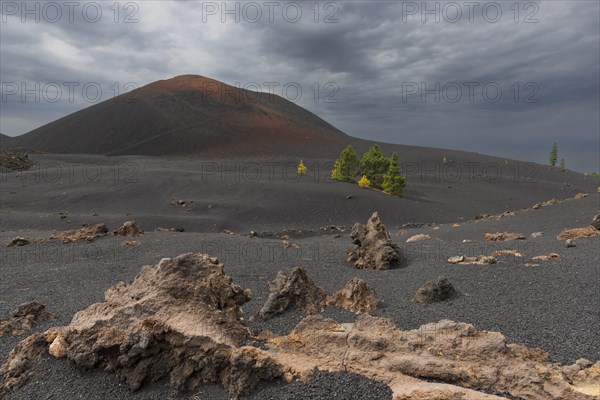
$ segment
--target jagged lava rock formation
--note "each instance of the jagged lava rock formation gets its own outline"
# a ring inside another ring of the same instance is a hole
[[[269,289],[270,293],[265,303],[257,315],[259,317],[263,319],[269,319],[276,315],[280,314],[291,307],[303,310],[308,314],[312,314],[320,312],[324,310],[327,295],[325,291],[314,283],[307,275],[305,270],[300,267],[296,267],[291,272],[289,276],[280,271],[274,281],[269,283]]]
[[[400,261],[400,253],[397,245],[391,242],[388,232],[379,217],[376,211],[373,214],[365,225],[357,223],[353,226],[351,233],[351,238],[355,246],[347,252],[348,261],[353,261],[357,269],[368,269],[387,270],[395,263]]]

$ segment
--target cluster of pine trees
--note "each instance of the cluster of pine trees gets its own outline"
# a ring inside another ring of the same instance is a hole
[[[406,185],[406,179],[400,172],[398,156],[394,151],[391,158],[386,157],[378,145],[374,145],[364,154],[360,160],[351,145],[348,145],[341,153],[339,158],[335,162],[332,172],[332,179],[347,182],[356,183],[356,177],[362,176],[357,183],[362,187],[371,187],[382,190],[390,194],[401,196]]]

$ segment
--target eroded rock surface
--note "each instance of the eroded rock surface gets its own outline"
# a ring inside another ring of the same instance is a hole
[[[556,398],[579,400],[589,400],[595,398],[586,393],[599,376],[598,363],[593,366],[580,365],[575,373],[581,381],[571,380],[563,374],[564,366],[548,363],[548,354],[538,349],[531,349],[521,345],[507,344],[502,334],[477,330],[473,325],[445,320],[425,325],[415,330],[403,331],[390,320],[364,314],[359,316],[355,324],[340,324],[333,320],[317,315],[305,317],[289,336],[272,339],[271,344],[274,348],[273,357],[295,376],[307,376],[314,367],[331,371],[345,371],[359,374],[387,383],[394,393],[394,399],[424,398],[469,399],[477,400],[502,398],[471,389],[480,388],[491,392],[508,393],[514,397],[541,400]],[[442,393],[447,397],[438,397]]]
[[[30,330],[36,324],[43,321],[50,320],[59,318],[55,315],[47,312],[44,305],[36,301],[31,301],[19,305],[16,309],[11,312],[11,315],[8,319],[0,320],[0,337],[7,335],[20,335]]]
[[[342,289],[327,299],[327,305],[334,305],[356,313],[363,313],[371,311],[377,308],[379,303],[375,292],[372,286],[367,282],[361,279],[355,277]]]
[[[458,294],[454,287],[446,277],[440,277],[436,280],[427,282],[421,287],[417,291],[413,299],[413,302],[424,303],[431,303],[440,302],[454,297]]]
[[[376,211],[365,225],[357,223],[353,226],[351,233],[351,238],[355,246],[347,252],[348,260],[355,263],[356,268],[363,269],[387,270],[395,263],[400,261],[400,252],[398,246],[391,242],[388,232],[379,217]]]
[[[79,229],[74,230],[70,230],[59,232],[54,232],[48,239],[55,239],[59,240],[63,244],[65,244],[77,241],[82,240],[89,242],[93,241],[95,238],[99,237],[106,236],[108,232],[108,229],[105,224],[96,224],[92,225],[89,225]]]
[[[12,364],[21,359],[34,360],[28,354],[41,343],[57,357],[65,357],[84,369],[98,369],[113,372],[134,391],[144,383],[168,378],[172,386],[179,389],[192,388],[208,382],[222,383],[229,391],[232,399],[251,390],[259,379],[275,379],[281,375],[278,364],[255,347],[237,347],[248,335],[248,330],[243,322],[241,306],[251,299],[251,292],[233,283],[216,259],[205,254],[184,254],[173,259],[164,258],[157,265],[145,266],[132,284],[119,283],[105,292],[105,302],[94,304],[74,316],[69,326],[54,329],[51,336],[29,338],[27,343],[18,346],[3,368],[2,378],[5,388],[15,387],[10,381],[16,370]]]
[[[118,228],[113,231],[113,234],[119,236],[135,236],[144,235],[144,230],[140,229],[136,221],[126,221],[122,226]]]
[[[326,292],[315,284],[307,275],[305,270],[300,267],[296,267],[291,272],[289,276],[280,271],[274,281],[268,284],[270,293],[267,300],[259,312],[257,316],[263,319],[268,319],[283,312],[289,308],[295,308],[303,310],[308,314],[312,314],[320,312],[324,310],[326,299]]]

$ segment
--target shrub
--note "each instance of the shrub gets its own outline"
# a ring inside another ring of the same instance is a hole
[[[380,189],[383,182],[383,178],[389,169],[390,161],[381,150],[378,145],[373,145],[363,156],[360,162],[360,173],[367,177],[373,187]]]
[[[358,181],[358,185],[362,188],[366,187],[370,187],[371,185],[371,183],[369,179],[364,175],[363,175],[361,179]]]
[[[340,157],[335,161],[334,167],[332,171],[332,179],[349,182],[355,182],[355,178],[359,173],[359,161],[355,151],[350,144],[340,153]]]
[[[304,165],[303,160],[300,160],[300,162],[297,168],[297,171],[299,175],[301,175],[306,174],[307,170],[307,167]]]
[[[388,170],[383,179],[382,187],[384,191],[390,194],[401,196],[406,185],[406,181],[405,177],[401,174],[399,166],[398,155],[394,152],[392,156]]]

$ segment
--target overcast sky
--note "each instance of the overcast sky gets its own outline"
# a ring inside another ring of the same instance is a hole
[[[480,2],[394,2],[372,1],[364,2],[241,2],[149,1],[101,3],[75,2],[70,6],[63,2],[2,2],[0,66],[2,86],[0,131],[13,137],[95,103],[97,87],[101,87],[103,100],[120,91],[183,74],[198,74],[254,90],[271,91],[297,102],[350,135],[380,141],[478,151],[503,157],[546,163],[552,142],[559,142],[559,158],[565,158],[567,167],[581,171],[600,171],[600,10],[598,1]],[[23,89],[32,91],[23,98]]]

